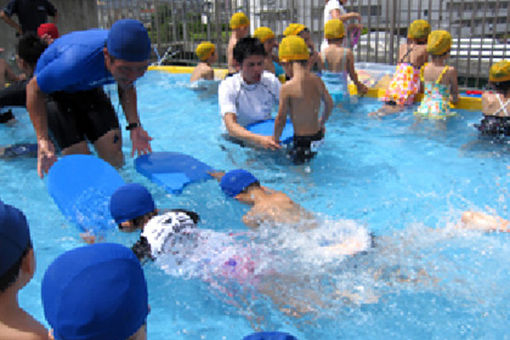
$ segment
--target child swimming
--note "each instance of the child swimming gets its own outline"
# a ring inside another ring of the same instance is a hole
[[[510,137],[510,70],[510,61],[503,60],[492,65],[489,72],[489,85],[495,89],[497,93],[489,92],[485,92],[482,96],[482,108],[483,118],[477,127],[482,135],[497,137]]]
[[[422,69],[422,82],[424,82],[424,97],[417,110],[414,114],[418,117],[433,119],[444,119],[455,114],[450,111],[450,102],[457,103],[459,98],[459,94],[457,78],[457,72],[454,67],[445,65],[450,53],[452,37],[448,31],[440,30],[431,32],[428,38],[427,47],[427,52],[432,56],[432,62],[424,65]]]
[[[330,72],[323,72],[322,78],[334,100],[335,103],[342,102],[349,97],[347,78],[347,73],[357,88],[358,94],[363,95],[369,90],[364,84],[360,82],[354,67],[354,56],[351,49],[342,46],[345,35],[344,23],[338,19],[332,19],[327,22],[324,27],[324,35],[328,42],[328,46],[321,52],[321,56],[325,69]]]
[[[290,115],[294,129],[293,145],[289,154],[295,164],[302,164],[313,158],[324,137],[325,124],[331,113],[333,102],[323,82],[319,77],[308,70],[307,65],[309,54],[305,41],[298,36],[288,36],[282,40],[279,50],[279,56],[287,74],[291,75],[291,79],[282,85],[280,92],[279,110],[276,118],[273,137],[275,142],[279,142],[280,137],[286,122],[287,115]],[[321,102],[324,102],[324,111],[319,118]]]
[[[206,41],[198,45],[196,49],[196,54],[200,61],[197,65],[192,74],[190,78],[190,83],[201,79],[208,80],[214,80],[214,71],[211,65],[217,60],[216,48],[214,44],[210,42]]]
[[[428,56],[426,43],[430,32],[430,24],[425,20],[420,19],[412,22],[409,27],[408,31],[407,42],[400,46],[399,55],[399,59],[394,76],[388,87],[382,100],[386,103],[379,111],[369,114],[372,115],[383,116],[388,114],[395,113],[402,110],[405,105],[414,105],[415,97],[420,91],[421,86],[420,75],[420,69],[428,61]]]

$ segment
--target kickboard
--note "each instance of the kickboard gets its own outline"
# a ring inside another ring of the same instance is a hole
[[[152,181],[164,187],[169,192],[173,194],[180,194],[187,184],[208,180],[213,178],[207,173],[215,169],[189,155],[176,152],[154,152],[150,154],[140,156],[135,159],[135,167],[137,171],[148,178]]]
[[[64,216],[70,221],[82,232],[88,232],[97,235],[116,227],[109,210],[109,201],[111,196],[118,187],[123,186],[124,182],[117,170],[103,160],[91,155],[70,155],[60,158],[50,169],[47,183],[48,191]]]
[[[247,126],[247,130],[248,130],[256,134],[267,136],[272,136],[274,131],[274,118],[266,120],[251,124]],[[294,132],[291,120],[287,120],[286,124],[281,135],[280,140],[282,144],[287,144],[291,142],[293,138]]]

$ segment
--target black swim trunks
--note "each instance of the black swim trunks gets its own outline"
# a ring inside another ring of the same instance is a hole
[[[88,140],[93,143],[112,129],[119,129],[119,125],[118,118],[110,100],[104,92],[102,88],[96,88],[91,90],[77,92],[73,93],[57,92],[50,95],[50,100],[47,105],[48,109],[48,125],[51,136],[61,150],[83,141]]]
[[[501,137],[510,137],[510,117],[493,116],[487,115],[481,120],[480,124],[475,125],[481,133],[481,134],[486,136]]]
[[[302,164],[312,159],[316,155],[318,147],[322,144],[324,136],[324,132],[322,129],[314,135],[308,136],[298,136],[294,135],[293,140],[293,144],[289,154],[292,160],[296,164]]]

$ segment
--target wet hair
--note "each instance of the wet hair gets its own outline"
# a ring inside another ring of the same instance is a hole
[[[259,39],[251,37],[246,37],[239,40],[236,44],[233,51],[233,56],[236,61],[240,64],[242,64],[244,60],[250,56],[255,55],[259,55],[265,57],[267,54],[265,50],[264,46]]]
[[[510,89],[510,81],[504,81],[502,82],[489,82],[489,87],[500,93],[506,94]]]
[[[144,263],[148,260],[155,260],[152,255],[151,247],[146,237],[140,235],[140,239],[131,247],[131,249],[140,262]],[[183,209],[172,209],[168,211],[176,212],[180,212],[184,213],[190,217],[193,223],[197,224],[200,220],[200,216],[195,212],[189,210]],[[152,218],[155,214],[151,216]]]
[[[17,53],[20,58],[32,66],[36,65],[39,58],[43,52],[44,52],[48,45],[33,32],[28,32],[23,35],[19,40],[17,44]]]
[[[131,249],[140,262],[144,263],[147,259],[154,260],[154,259],[151,254],[151,249],[150,245],[148,241],[144,236],[140,236],[140,239],[133,245]]]
[[[32,244],[30,240],[27,246],[18,260],[4,273],[0,277],[0,293],[2,293],[13,284],[15,283],[18,277],[22,262],[25,257],[32,248]]]

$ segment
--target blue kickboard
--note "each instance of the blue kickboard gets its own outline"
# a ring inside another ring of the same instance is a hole
[[[207,173],[215,169],[189,155],[176,152],[154,152],[150,154],[140,156],[135,159],[135,167],[137,171],[148,178],[152,181],[164,187],[169,192],[173,194],[180,194],[187,184],[208,180],[213,178]]]
[[[109,210],[109,201],[111,196],[118,187],[123,186],[124,182],[117,170],[103,160],[91,155],[70,155],[60,158],[50,169],[47,184],[49,193],[64,216],[83,232],[87,231],[97,235],[116,227]]]
[[[260,135],[272,136],[274,131],[274,118],[266,120],[251,124],[247,126],[247,130]],[[282,144],[287,144],[291,142],[293,138],[294,132],[291,120],[287,120],[286,124],[281,135],[280,140]]]

